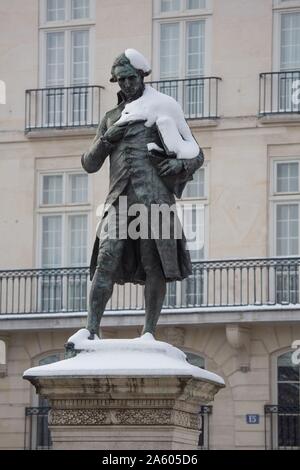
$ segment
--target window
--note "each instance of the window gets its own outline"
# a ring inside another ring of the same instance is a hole
[[[300,69],[300,12],[294,12],[292,13],[283,13],[281,16],[281,49],[280,54],[281,70],[291,70]]]
[[[178,214],[184,229],[188,247],[193,265],[193,273],[189,278],[184,280],[180,283],[175,282],[168,283],[165,304],[169,306],[185,307],[186,306],[199,306],[203,304],[204,297],[205,274],[201,266],[196,263],[203,260],[206,255],[205,248],[205,232],[208,203],[206,187],[207,174],[208,170],[206,165],[194,174],[194,179],[187,184],[181,199],[178,203]]]
[[[299,87],[300,75],[300,7],[300,1],[297,2],[293,1],[276,0],[273,5],[278,8],[274,12],[274,58],[273,71],[282,73],[275,74],[272,78],[272,88],[274,105],[278,112],[300,112],[299,104],[297,99],[294,99],[295,93]],[[289,9],[291,2],[293,5],[293,10]]]
[[[300,447],[300,423],[299,419],[300,407],[300,366],[292,363],[292,350],[281,355],[277,359],[277,400],[278,406],[277,423],[277,434],[278,448],[293,448]]]
[[[197,77],[204,75],[205,61],[205,20],[199,20],[195,21],[191,21],[168,23],[160,23],[160,79],[172,79],[190,77]]]
[[[92,106],[92,91],[87,87],[90,83],[92,74],[91,63],[91,50],[92,24],[91,19],[93,2],[89,0],[49,0],[43,3],[46,7],[45,12],[42,16],[40,31],[41,48],[40,65],[41,86],[50,90],[42,93],[43,102],[41,108],[42,120],[45,127],[62,127],[72,122],[72,125],[80,125],[87,122],[88,109]],[[59,21],[59,30],[57,24]]]
[[[299,256],[300,250],[299,242],[300,240],[300,203],[299,178],[299,160],[295,160],[288,161],[276,160],[272,163],[274,164],[273,193],[271,200],[273,205],[274,225],[274,256],[287,257]],[[288,265],[283,266],[279,263],[275,270],[276,280],[275,279],[276,293],[276,298],[278,303],[298,303],[299,291],[299,274],[296,267],[292,267]]]
[[[39,215],[40,219],[40,263],[42,268],[49,270],[56,268],[77,268],[87,266],[88,246],[89,206],[88,183],[88,175],[80,173],[63,173],[59,174],[41,174],[41,179]],[[85,274],[69,273],[65,275],[49,271],[49,274],[43,276],[40,297],[42,311],[79,310],[85,309],[87,281]]]
[[[162,2],[157,10],[157,14],[154,19],[155,49],[156,53],[153,59],[153,74],[158,82],[157,88],[161,92],[171,96],[182,104],[186,116],[190,118],[201,118],[210,106],[208,95],[212,93],[212,84],[202,78],[209,74],[210,65],[209,54],[209,44],[211,17],[211,12],[207,9],[211,2],[182,0],[175,2]]]

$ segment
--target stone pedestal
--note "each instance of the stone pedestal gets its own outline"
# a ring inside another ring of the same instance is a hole
[[[30,369],[24,373],[24,378],[30,381],[36,388],[37,392],[49,400],[51,408],[49,421],[54,449],[88,449],[109,450],[142,449],[151,450],[196,449],[199,435],[198,416],[199,406],[210,402],[219,389],[224,386],[222,378],[187,363],[184,353],[166,343],[140,338],[136,340],[100,340],[92,345],[85,345],[96,349],[87,351],[82,349],[76,357],[57,363]]]

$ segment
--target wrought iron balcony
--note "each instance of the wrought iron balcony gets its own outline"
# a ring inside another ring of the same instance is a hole
[[[163,309],[195,308],[205,310],[228,307],[232,308],[261,307],[278,305],[284,308],[299,304],[299,277],[300,257],[293,258],[267,258],[194,262],[192,268],[192,275],[185,281],[169,283]],[[0,315],[13,314],[11,315],[26,314],[74,312],[86,312],[88,293],[90,285],[88,267],[79,268],[64,268],[0,271]],[[144,309],[143,287],[131,284],[116,285],[112,297],[107,306],[107,311],[128,311]]]
[[[180,103],[187,119],[218,119],[218,108],[219,84],[222,78],[216,77],[194,77],[196,78],[180,79],[172,79],[149,82],[150,85],[159,91],[172,97]]]
[[[265,405],[265,446],[266,450],[300,450],[300,407],[296,405]]]
[[[300,71],[284,71],[280,72],[260,73],[260,97],[259,112],[261,116],[273,114],[288,114],[292,113],[296,114],[300,114],[300,101],[299,97],[300,83]]]
[[[56,129],[86,127],[97,127],[100,119],[101,89],[104,87],[98,86],[91,86],[86,85],[82,86],[60,87],[52,87],[37,89],[26,90],[25,97],[25,132],[41,129]]]

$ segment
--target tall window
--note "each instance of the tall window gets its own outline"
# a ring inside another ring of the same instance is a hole
[[[153,58],[154,66],[154,74],[160,82],[159,91],[168,94],[183,104],[185,113],[190,117],[202,116],[204,105],[204,93],[205,81],[201,78],[207,74],[208,66],[207,56],[208,46],[208,24],[211,14],[208,9],[211,1],[195,0],[168,0],[156,3],[155,30],[155,39],[158,45],[155,49],[159,53]]]
[[[88,175],[79,173],[62,173],[58,174],[44,174],[40,175],[41,182],[39,199],[40,229],[40,251],[41,267],[45,269],[67,267],[79,267],[87,265],[89,204],[88,193]],[[44,277],[41,300],[43,311],[57,311],[67,306],[68,310],[80,310],[84,307],[86,300],[86,278],[79,275],[69,275],[65,277],[61,275],[53,276]]]
[[[41,86],[49,88],[49,92],[43,95],[43,120],[50,126],[62,126],[71,120],[76,125],[84,121],[87,113],[87,108],[90,104],[89,89],[85,87],[91,82],[91,55],[90,51],[91,41],[93,0],[42,0],[41,28],[41,62],[40,66],[42,81]]]
[[[272,199],[274,207],[274,251],[276,256],[288,257],[291,256],[299,256],[300,250],[300,191],[299,182],[300,160],[282,161],[274,161],[273,195]],[[276,275],[276,293],[278,302],[297,303],[299,294],[299,278],[298,273],[295,268],[288,267],[284,268],[279,266]]]
[[[277,427],[277,434],[278,448],[300,448],[300,423],[299,419],[300,409],[300,366],[292,363],[292,351],[280,355],[277,359],[277,402],[278,406]]]
[[[193,274],[187,279],[180,283],[173,282],[168,284],[167,289],[166,304],[173,306],[194,306],[201,305],[204,300],[204,282],[205,282],[203,270],[196,263],[204,259],[205,255],[205,220],[207,211],[208,203],[206,185],[206,176],[207,168],[203,167],[195,173],[192,181],[188,183],[183,194],[181,199],[178,203],[178,211],[184,230],[187,241],[187,245],[193,264]]]
[[[272,77],[273,99],[278,101],[277,108],[282,112],[299,112],[300,108],[297,99],[297,89],[299,88],[300,76],[300,1],[294,0],[274,0],[274,30],[275,34],[274,38],[275,42],[274,49],[275,53],[274,60],[274,71],[282,72]],[[293,9],[289,8],[293,5]]]

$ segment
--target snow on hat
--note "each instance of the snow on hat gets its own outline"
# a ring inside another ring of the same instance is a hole
[[[137,50],[128,48],[130,49],[125,49],[125,55],[128,59],[133,67],[144,72],[145,76],[149,75],[151,73],[151,69],[149,63],[145,57],[139,52]]]

